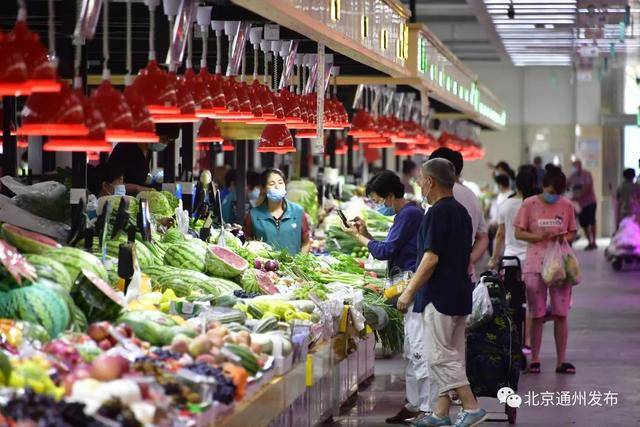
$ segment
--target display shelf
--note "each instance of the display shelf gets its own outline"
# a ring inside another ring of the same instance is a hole
[[[465,117],[486,127],[501,131],[506,124],[506,109],[494,94],[479,82],[478,76],[467,67],[423,24],[409,24],[409,55],[406,65],[413,79],[411,85],[422,91],[426,91],[429,96],[461,112]]]
[[[375,337],[372,333],[365,340],[359,340],[357,350],[346,356],[340,354],[340,340],[344,340],[345,336],[341,334],[309,351],[306,361],[295,364],[291,370],[284,375],[276,377],[256,391],[252,396],[237,404],[226,412],[218,408],[201,416],[198,422],[198,426],[214,426],[237,427],[250,425],[255,427],[266,426],[279,427],[316,425],[332,416],[343,403],[357,392],[358,386],[373,375]]]
[[[355,61],[394,77],[406,77],[408,73],[405,64],[408,53],[408,32],[407,21],[410,13],[398,0],[357,0],[348,2],[337,0],[328,1],[306,0],[231,0],[236,4],[282,26],[299,33],[314,41],[321,43]]]

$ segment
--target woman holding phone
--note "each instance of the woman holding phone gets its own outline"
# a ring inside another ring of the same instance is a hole
[[[393,172],[386,170],[373,176],[366,185],[366,195],[376,206],[376,210],[381,214],[395,217],[386,239],[382,241],[375,240],[369,233],[363,220],[358,217],[349,222],[347,231],[356,237],[362,245],[367,246],[371,255],[376,259],[388,261],[388,275],[409,271],[414,272],[416,267],[417,253],[417,235],[425,213],[417,203],[404,198],[405,188],[399,177]],[[430,382],[428,365],[426,361],[426,348],[425,335],[419,313],[413,313],[410,308],[404,316],[405,338],[404,355],[407,360],[406,375],[406,394],[407,402],[396,415],[387,419],[387,423],[404,424],[408,421],[420,418],[425,414],[429,413],[437,395],[437,391]]]
[[[568,315],[570,307],[572,289],[571,285],[547,287],[541,276],[543,260],[548,252],[552,250],[554,241],[563,241],[570,242],[574,239],[576,231],[576,222],[574,208],[571,201],[562,196],[566,189],[566,177],[558,167],[548,168],[543,180],[543,193],[524,200],[517,214],[514,222],[516,239],[523,240],[529,243],[527,248],[523,270],[529,315],[531,319],[530,339],[532,350],[532,357],[528,372],[536,374],[541,372],[540,359],[541,341],[547,306],[547,293],[550,297],[552,314],[553,316],[557,358],[556,373],[567,374],[575,374],[576,368],[565,360],[568,337]]]

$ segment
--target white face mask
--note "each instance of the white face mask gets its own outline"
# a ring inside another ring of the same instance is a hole
[[[126,188],[124,184],[119,184],[114,186],[114,195],[118,196],[122,196],[126,195]]]
[[[248,200],[251,206],[254,207],[257,205],[258,200],[260,196],[260,189],[256,187],[251,191],[248,194]]]

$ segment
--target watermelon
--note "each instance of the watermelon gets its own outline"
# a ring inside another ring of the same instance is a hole
[[[179,229],[175,228],[170,228],[164,235],[162,241],[164,243],[171,243],[171,244],[185,241],[185,237],[184,235]]]
[[[40,254],[48,250],[62,247],[59,243],[52,239],[41,234],[23,229],[19,227],[6,223],[2,225],[2,237],[9,243],[14,246],[20,251],[24,253],[35,253]]]
[[[165,253],[164,260],[167,264],[174,267],[197,271],[204,272],[205,268],[205,262],[206,248],[196,242],[186,242],[174,244],[168,247]]]
[[[103,281],[99,278],[89,279],[84,273],[79,275],[75,282],[71,292],[71,296],[77,306],[84,314],[88,322],[91,323],[104,320],[111,321],[116,319],[124,305],[124,301],[123,297],[114,291],[105,280]]]
[[[100,260],[94,255],[77,248],[69,247],[61,247],[63,248],[46,251],[43,255],[59,262],[66,268],[72,280],[75,281],[83,268],[89,269],[91,271],[107,283],[109,278],[106,270]]]
[[[192,337],[196,335],[191,329],[181,326],[170,316],[158,311],[126,311],[117,321],[118,324],[123,323],[129,325],[132,329],[136,337],[153,345],[158,346],[166,345],[170,344],[174,336],[178,334],[183,334]]]
[[[213,296],[218,296],[226,285],[219,283],[219,279],[213,278],[196,271],[181,269],[173,269],[175,270],[159,276],[153,281],[160,286],[161,290],[171,289],[175,292],[177,296],[188,296],[195,292],[200,295]]]
[[[49,280],[60,285],[67,290],[71,289],[73,281],[64,265],[59,262],[39,254],[28,254],[24,256],[30,264],[35,268],[38,278]]]
[[[225,241],[225,245],[232,250],[235,250],[242,247],[242,243],[238,237],[237,237],[228,230],[223,231]],[[218,244],[221,233],[220,234],[220,229],[211,229],[211,236],[209,241],[214,244]]]
[[[249,264],[245,259],[228,249],[217,245],[211,245],[208,249],[205,260],[207,273],[215,277],[228,278],[234,278],[240,275],[248,268]]]
[[[240,279],[240,284],[246,292],[266,294],[275,294],[279,292],[269,277],[266,272],[256,269],[247,269],[242,275]]]
[[[50,336],[55,338],[68,327],[71,318],[71,314],[68,306],[64,298],[54,289],[39,282],[36,282],[31,285],[15,288],[7,292],[0,292],[0,316],[3,317],[24,320],[40,325],[47,331]]]

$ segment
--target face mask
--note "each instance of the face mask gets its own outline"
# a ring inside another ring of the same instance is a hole
[[[159,143],[152,143],[154,144],[149,144],[149,150],[152,152],[159,152],[164,150],[167,146],[167,144]]]
[[[260,189],[258,188],[254,188],[253,190],[248,193],[248,200],[252,207],[255,207],[257,203],[258,199],[260,195]]]
[[[383,202],[382,204],[380,204],[376,205],[376,211],[381,214],[387,216],[392,216],[395,214],[395,210],[391,207],[386,206]]]
[[[423,202],[427,204],[428,205],[430,204],[428,200],[428,196],[432,188],[430,184],[427,190],[423,192]]]
[[[122,196],[126,195],[126,188],[124,184],[119,184],[114,186],[114,190],[113,194],[117,196]]]
[[[285,197],[286,193],[286,189],[268,189],[266,193],[266,196],[268,200],[274,202],[278,202],[282,200]]]
[[[548,193],[549,192],[543,192],[542,195],[544,201],[550,204],[554,204],[559,200],[560,196],[560,195]]]

